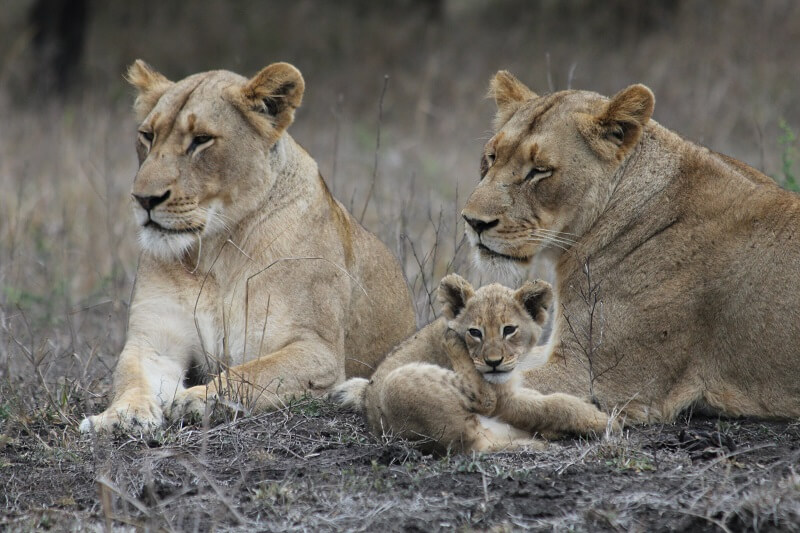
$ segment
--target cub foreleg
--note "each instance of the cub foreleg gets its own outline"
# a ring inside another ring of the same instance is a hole
[[[609,417],[592,405],[572,395],[560,393],[544,395],[532,389],[524,388],[516,388],[499,404],[497,413],[500,418],[516,427],[540,434],[547,438],[558,438],[565,434],[578,435],[602,434],[607,428],[615,429],[616,424],[609,425]]]

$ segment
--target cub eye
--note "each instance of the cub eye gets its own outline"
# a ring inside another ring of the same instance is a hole
[[[193,138],[192,141],[187,150],[187,153],[191,153],[199,147],[206,144],[210,142],[215,138],[209,135],[198,135]]]
[[[547,177],[551,176],[553,172],[553,168],[543,167],[535,167],[525,176],[525,181],[529,181],[536,182]]]
[[[138,132],[141,138],[144,139],[145,143],[148,144],[152,143],[153,137],[154,139],[154,135],[152,132],[146,131],[140,131]]]
[[[469,328],[468,331],[469,335],[475,338],[476,339],[481,339],[482,337],[482,333],[479,329],[475,328]]]
[[[502,332],[504,337],[508,337],[512,335],[517,331],[518,327],[514,325],[505,325]]]

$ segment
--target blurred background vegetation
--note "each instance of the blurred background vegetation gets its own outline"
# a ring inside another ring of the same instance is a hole
[[[800,119],[800,2],[793,0],[605,0],[501,0],[295,1],[197,0],[193,1],[5,0],[0,17],[0,377],[20,376],[19,366],[36,370],[50,387],[71,378],[70,393],[97,389],[96,379],[104,383],[124,337],[124,319],[137,253],[129,209],[129,187],[135,173],[135,124],[130,112],[132,92],[121,76],[136,57],[144,59],[173,80],[206,69],[228,69],[249,76],[273,61],[289,61],[306,77],[306,97],[290,133],[312,153],[337,197],[359,216],[375,173],[375,192],[363,221],[399,255],[416,295],[421,322],[430,317],[429,293],[447,269],[466,269],[458,212],[478,178],[478,158],[487,137],[494,104],[483,98],[490,76],[499,69],[509,69],[539,93],[568,88],[590,89],[609,95],[636,81],[647,84],[656,93],[655,119],[687,138],[743,160],[794,188]],[[379,105],[386,75],[388,79],[379,125]],[[381,139],[375,171],[377,131]]]

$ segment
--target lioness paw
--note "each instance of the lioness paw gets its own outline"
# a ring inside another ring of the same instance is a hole
[[[189,388],[178,392],[171,403],[165,410],[167,417],[171,420],[178,420],[182,418],[201,418],[212,411],[217,400],[217,394],[211,391],[204,385]]]
[[[542,451],[546,450],[548,446],[547,442],[540,439],[532,438],[528,439],[520,439],[515,442],[516,448],[522,451]]]
[[[148,399],[136,404],[130,403],[113,405],[103,412],[97,415],[87,417],[79,424],[79,429],[82,433],[99,432],[110,432],[118,429],[130,432],[151,432],[161,426],[163,422],[163,413],[156,400]]]

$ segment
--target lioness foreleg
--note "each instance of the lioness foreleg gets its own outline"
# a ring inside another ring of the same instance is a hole
[[[115,396],[109,407],[103,413],[85,418],[80,425],[81,432],[110,430],[116,428],[127,430],[140,429],[145,431],[155,429],[163,423],[163,405],[170,401],[175,393],[183,389],[182,381],[184,374],[183,364],[174,358],[158,354],[151,348],[143,348],[135,345],[127,344],[121,354],[114,376],[114,386]]]
[[[290,399],[307,394],[320,396],[328,392],[330,388],[344,380],[343,364],[330,346],[321,341],[297,341],[276,351],[243,364],[232,367],[222,374],[214,377],[208,384],[191,387],[178,393],[168,410],[168,416],[174,420],[186,415],[202,416],[217,402],[223,400],[251,411],[268,411],[283,408]]]

